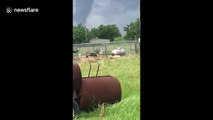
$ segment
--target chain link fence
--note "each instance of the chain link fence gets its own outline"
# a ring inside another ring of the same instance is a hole
[[[130,55],[140,53],[140,45],[139,41],[121,41],[117,42],[103,43],[89,43],[77,44],[73,44],[73,56],[85,56],[87,52],[92,52],[96,53],[100,55],[111,55],[112,51],[113,50],[118,48],[123,49],[126,51],[126,55]]]

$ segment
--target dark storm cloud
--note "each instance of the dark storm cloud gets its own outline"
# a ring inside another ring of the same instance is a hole
[[[85,24],[88,28],[97,27],[102,24],[106,25],[109,24],[115,24],[118,26],[121,33],[124,34],[123,27],[132,22],[136,20],[136,18],[140,16],[140,5],[139,0],[74,0],[74,14],[73,18],[74,24],[78,24],[81,23]]]
[[[80,23],[84,24],[91,10],[92,4],[93,4],[93,0],[76,0],[74,1],[75,7],[74,5],[75,12],[73,16],[73,18],[76,23]]]
[[[111,1],[110,5],[111,9],[110,8],[111,12],[121,13],[127,11],[125,10],[133,9],[131,10],[136,10],[138,6],[138,0],[111,0]]]

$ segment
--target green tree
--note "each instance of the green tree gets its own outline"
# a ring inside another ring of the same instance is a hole
[[[101,38],[106,39],[110,39],[111,42],[112,40],[113,42],[114,38],[118,37],[122,37],[121,36],[120,32],[118,28],[115,24],[111,25],[107,25],[103,26],[105,25],[100,25],[98,28],[98,37]]]
[[[78,25],[73,27],[73,43],[76,44],[85,43],[90,41],[88,40],[90,40],[97,37],[103,39],[110,39],[110,41],[112,41],[117,37],[121,37],[121,36],[120,32],[118,28],[115,24],[111,25],[101,25],[97,28],[93,28],[90,30],[89,30],[81,24]],[[87,42],[86,40],[87,38]]]
[[[87,29],[81,24],[76,25],[78,26],[73,26],[73,43],[76,44],[85,43],[86,41],[86,35],[85,37],[86,33],[86,30],[88,33],[88,29]]]
[[[132,22],[128,25],[125,27],[124,26],[124,31],[127,33],[124,35],[124,39],[128,39],[133,40],[135,39],[135,36],[137,40],[140,36],[140,21],[138,17],[136,20],[137,21]]]
[[[122,37],[117,37],[113,40],[116,41],[122,41]]]
[[[97,28],[93,28],[89,31],[88,32],[88,40],[90,40],[94,38],[98,37],[98,29]]]

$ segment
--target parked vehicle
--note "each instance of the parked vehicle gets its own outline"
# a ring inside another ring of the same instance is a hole
[[[126,51],[124,49],[118,48],[113,50],[112,51],[112,56],[117,55],[118,55],[122,56],[126,54]]]

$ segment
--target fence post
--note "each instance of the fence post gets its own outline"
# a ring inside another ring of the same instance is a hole
[[[105,43],[105,56],[107,56],[107,52],[106,45]]]

